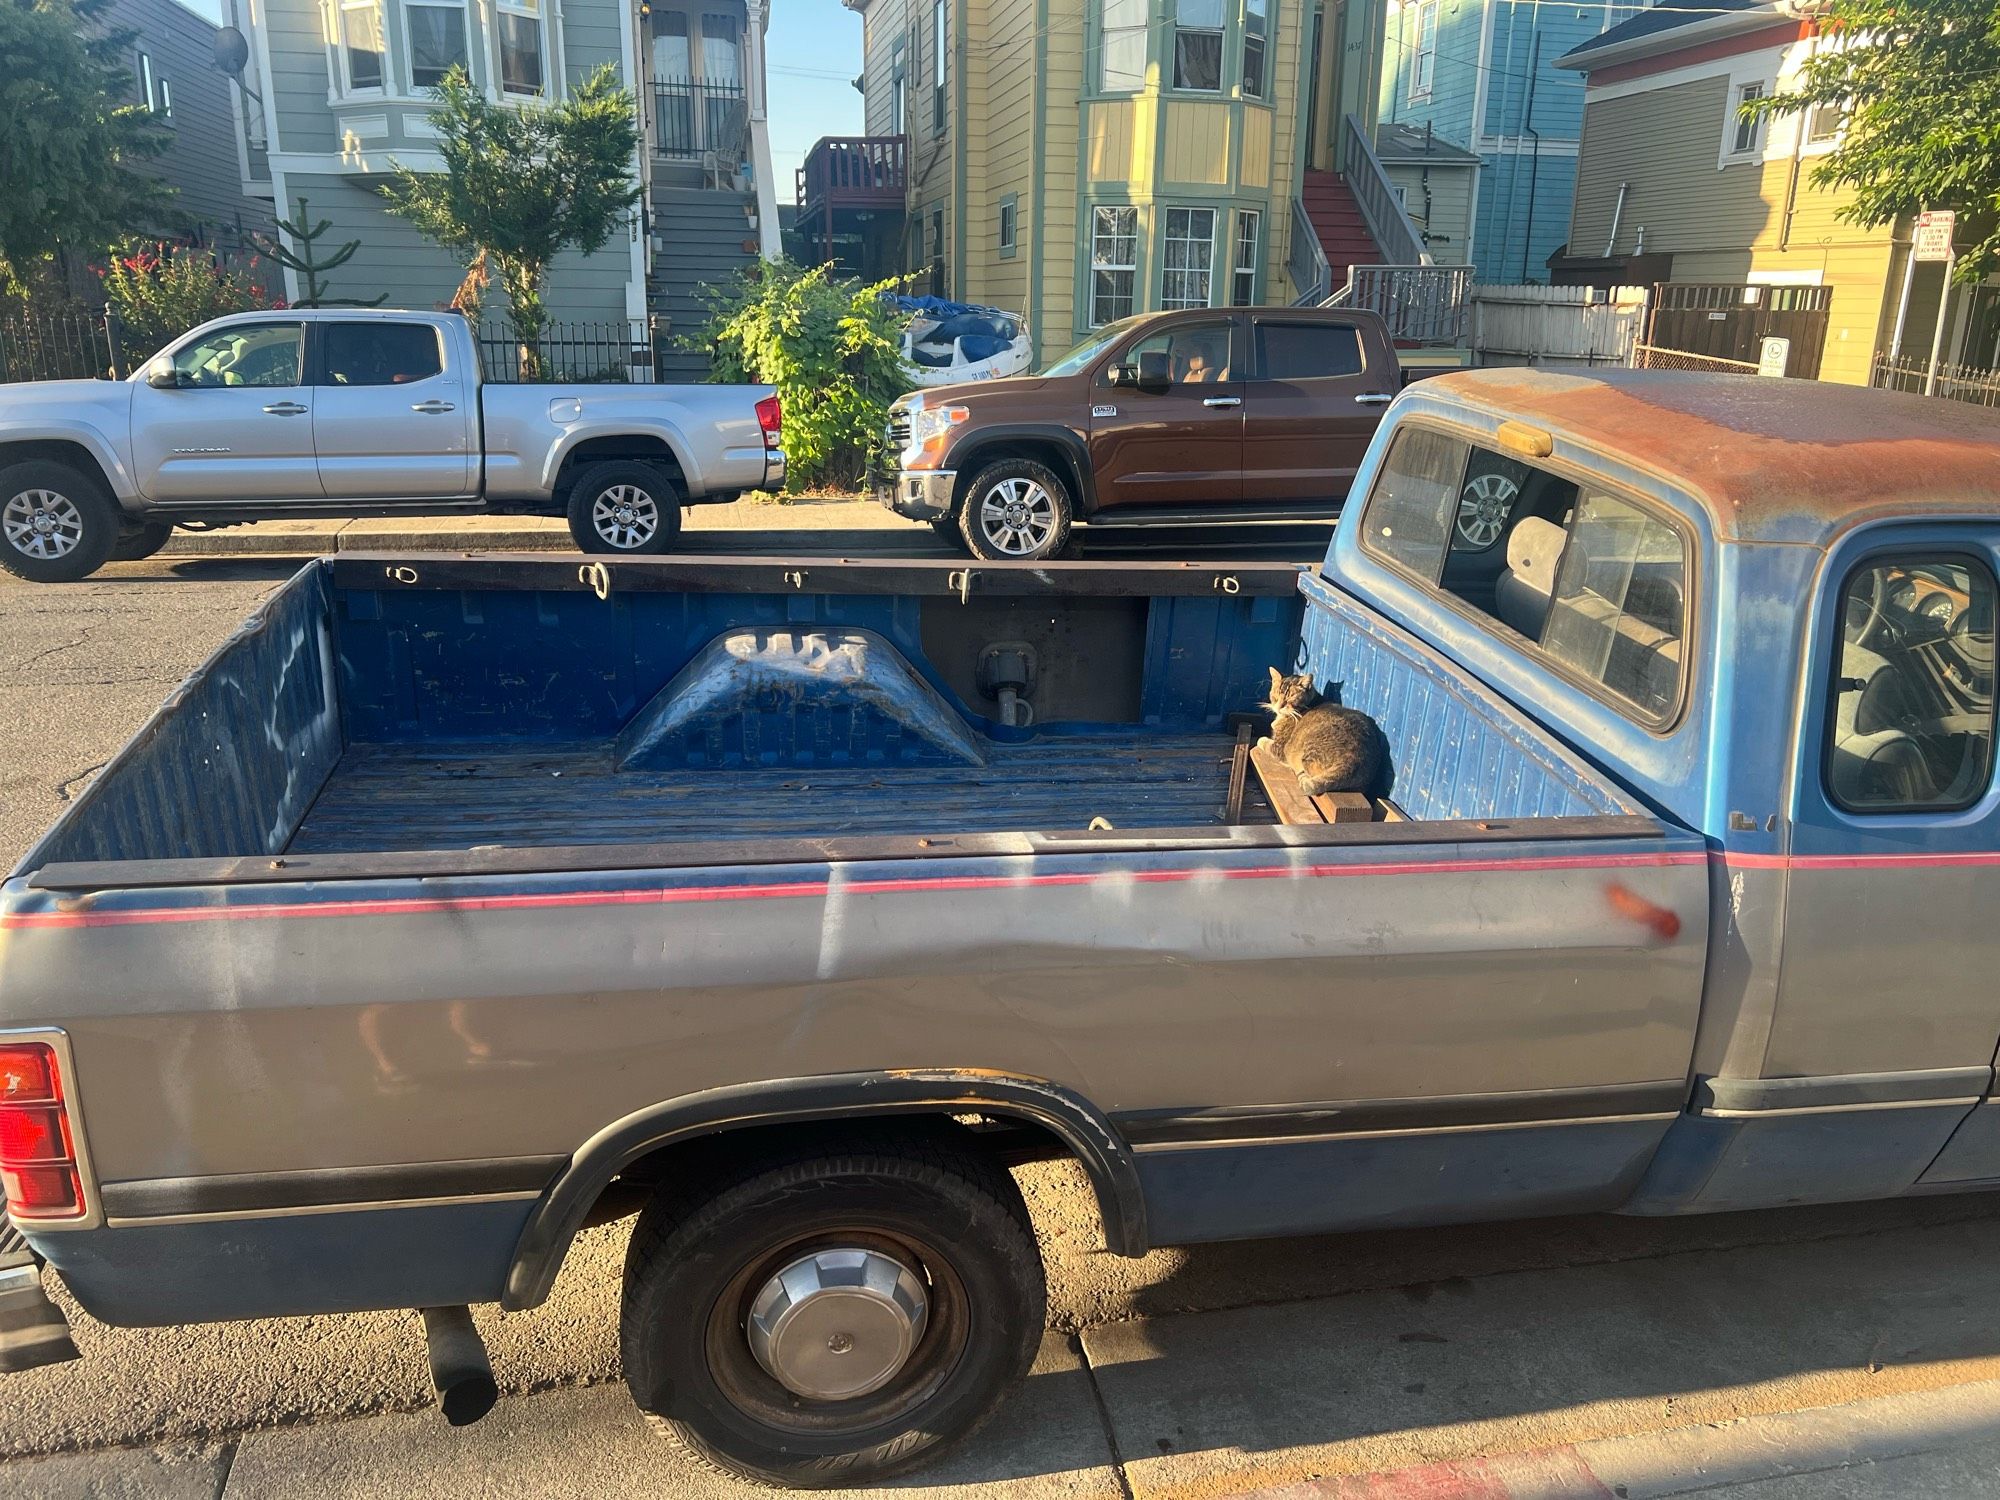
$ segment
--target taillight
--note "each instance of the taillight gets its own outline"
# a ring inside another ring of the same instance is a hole
[[[782,406],[778,396],[774,394],[758,401],[755,408],[758,422],[763,434],[766,448],[778,446],[782,431]]]
[[[59,1219],[83,1216],[84,1197],[72,1130],[64,1102],[62,1081],[54,1049],[46,1043],[0,1044],[0,1190],[9,1213],[20,1219]]]

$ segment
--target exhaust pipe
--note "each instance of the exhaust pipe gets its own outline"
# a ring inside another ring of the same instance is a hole
[[[451,1426],[463,1426],[480,1420],[497,1402],[497,1389],[486,1348],[466,1305],[420,1309],[427,1341],[431,1376],[443,1415]]]

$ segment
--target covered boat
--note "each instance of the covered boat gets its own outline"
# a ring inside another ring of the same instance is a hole
[[[994,308],[948,301],[942,298],[899,296],[892,301],[911,316],[903,336],[902,353],[914,386],[925,387],[1001,378],[1026,371],[1031,361],[1031,348],[1024,320],[1017,314]]]

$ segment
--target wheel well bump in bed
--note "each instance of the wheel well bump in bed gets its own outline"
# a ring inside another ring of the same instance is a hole
[[[1108,1251],[1130,1257],[1149,1249],[1144,1202],[1130,1149],[1102,1113],[1066,1088],[1043,1080],[982,1070],[898,1070],[821,1076],[725,1087],[665,1102],[613,1122],[578,1151],[535,1209],[516,1247],[501,1304],[510,1311],[536,1307],[547,1297],[574,1236],[622,1179],[695,1170],[725,1154],[736,1159],[744,1149],[796,1150],[809,1126],[822,1144],[830,1127],[958,1132],[964,1142],[1008,1150],[1017,1160],[1064,1155],[1078,1161],[1092,1182]],[[1009,1128],[986,1138],[963,1122],[969,1115]]]

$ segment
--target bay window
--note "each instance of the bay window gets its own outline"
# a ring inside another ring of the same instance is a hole
[[[1256,302],[1257,268],[1261,217],[1259,211],[1239,210],[1236,217],[1235,250],[1232,267],[1231,304],[1237,306],[1253,306]]]
[[[1137,259],[1137,209],[1129,206],[1098,206],[1093,209],[1091,249],[1091,284],[1089,298],[1089,321],[1093,328],[1117,321],[1133,314]]]
[[[1212,291],[1216,210],[1210,208],[1168,208],[1164,214],[1162,308],[1168,310],[1206,307],[1212,305]]]
[[[1244,0],[1242,55],[1242,92],[1247,97],[1266,98],[1266,52],[1269,23],[1269,0]]]
[[[469,71],[466,9],[462,1],[406,0],[404,9],[409,51],[410,79],[413,89],[434,89],[440,87],[446,75],[455,67]]]
[[[344,91],[350,93],[381,91],[384,86],[384,63],[381,0],[340,0],[338,11],[338,49]]]
[[[1219,92],[1222,85],[1223,25],[1223,0],[1175,0],[1174,45],[1174,88],[1193,91]]]
[[[537,97],[545,92],[545,46],[542,0],[498,0],[496,13],[501,87],[506,94]]]
[[[1098,90],[1107,93],[1135,91],[1145,86],[1150,0],[1102,0],[1100,17]]]

